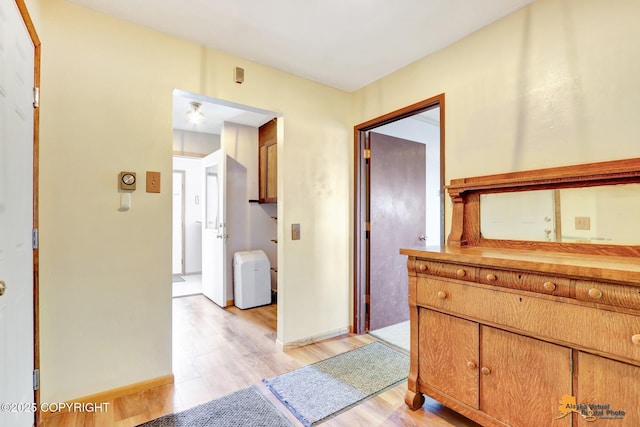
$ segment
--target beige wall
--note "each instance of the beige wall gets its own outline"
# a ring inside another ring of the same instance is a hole
[[[640,96],[640,31],[637,19],[640,14],[640,3],[636,0],[540,0],[527,7],[357,92],[353,99],[355,122],[361,122],[443,92],[446,96],[446,182],[453,178],[640,156],[639,132],[640,122],[636,117]]]
[[[349,213],[350,98],[349,94],[93,12],[60,0],[27,0],[42,43],[40,201],[40,280],[40,324],[42,401],[63,401],[171,373],[171,250],[172,90],[176,88],[283,113],[285,118],[280,153],[279,221],[285,229],[293,222],[302,223],[302,241],[291,242],[287,232],[279,236],[279,259],[284,262],[279,272],[279,288],[292,303],[280,305],[278,338],[284,343],[349,326]],[[136,171],[140,180],[129,212],[118,212],[117,174],[122,170]],[[162,172],[162,193],[145,193],[144,174],[149,170]],[[245,83],[239,86],[232,80],[234,66],[246,68]]]
[[[64,400],[170,373],[170,207],[169,178],[171,170],[171,90],[176,88],[283,113],[282,128],[284,137],[279,147],[279,298],[278,339],[285,343],[341,329],[350,322],[352,223],[352,126],[442,92],[446,93],[446,179],[481,174],[640,156],[640,121],[635,118],[640,96],[640,28],[635,22],[640,6],[636,0],[617,0],[614,6],[605,0],[542,0],[351,95],[258,65],[85,10],[60,0],[27,0],[42,41],[41,208],[41,302],[42,400]],[[116,173],[126,169],[138,171],[155,170],[163,172],[163,194],[144,194],[143,178],[129,213],[117,212]],[[246,69],[246,84],[233,84],[232,71],[236,65]],[[291,223],[301,223],[301,241],[291,241],[287,232]]]

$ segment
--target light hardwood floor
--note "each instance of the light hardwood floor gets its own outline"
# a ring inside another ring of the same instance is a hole
[[[109,411],[95,414],[71,413],[45,419],[41,425],[48,427],[71,426],[107,426],[131,427],[169,413],[186,409],[254,384],[298,426],[302,426],[273,396],[260,381],[264,378],[270,378],[377,340],[369,335],[352,335],[339,337],[286,352],[279,351],[275,343],[276,325],[276,305],[243,310],[233,307],[222,310],[202,295],[178,298],[173,299],[173,358],[174,384],[116,399],[110,402]],[[403,402],[406,386],[405,382],[321,424],[327,427],[386,426],[476,427],[475,423],[429,399],[422,408],[415,412],[408,409]]]

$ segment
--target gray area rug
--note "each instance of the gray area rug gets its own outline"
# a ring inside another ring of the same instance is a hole
[[[293,423],[288,419],[270,402],[260,393],[251,386],[223,397],[175,414],[168,415],[140,425],[139,427],[234,427],[240,426],[263,427],[294,427]]]
[[[306,426],[314,426],[398,384],[407,378],[409,369],[409,356],[378,342],[375,342],[271,379],[263,379],[264,383],[293,414]]]
[[[180,282],[185,282],[185,280],[179,274],[176,274],[172,275],[172,281],[173,283]]]

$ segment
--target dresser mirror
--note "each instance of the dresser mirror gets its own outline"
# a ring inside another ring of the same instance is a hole
[[[640,159],[621,160],[468,178],[453,180],[447,188],[453,202],[453,218],[448,243],[453,246],[478,246],[523,248],[580,253],[598,253],[612,255],[640,255],[640,228],[637,223],[640,216]]]
[[[493,239],[553,242],[593,243],[619,245],[640,245],[640,227],[638,227],[640,216],[640,183],[546,190],[536,190],[516,192],[480,194],[480,234],[482,238]]]
[[[425,394],[484,426],[528,426],[565,427],[585,425],[584,414],[576,412],[558,416],[558,402],[567,400],[584,407],[600,406],[612,409],[611,413],[594,412],[589,421],[601,421],[608,426],[627,425],[640,426],[640,412],[636,409],[640,396],[640,236],[637,220],[640,216],[640,158],[451,180],[447,189],[453,203],[451,229],[446,246],[401,249],[400,254],[407,255],[409,316],[410,320],[410,365],[405,402],[413,411],[423,407]]]

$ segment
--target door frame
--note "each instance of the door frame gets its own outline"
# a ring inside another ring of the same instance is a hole
[[[368,332],[369,310],[369,253],[368,242],[370,211],[369,177],[368,160],[363,153],[369,149],[367,132],[383,125],[403,119],[439,106],[440,110],[440,188],[444,189],[445,129],[445,94],[442,93],[354,126],[354,248],[353,263],[354,267],[352,332],[359,334]],[[444,216],[443,203],[444,194],[441,190],[441,222]]]
[[[33,132],[33,230],[37,232],[39,225],[39,181],[39,136],[40,108],[38,103],[34,99]],[[40,362],[39,339],[39,252],[37,238],[34,238],[33,253],[33,306],[34,328],[33,334],[34,348],[34,371],[39,369]],[[33,87],[39,90],[40,86],[41,42],[27,8],[24,0],[14,0],[17,7],[34,46],[34,76]],[[39,424],[41,415],[40,410],[40,392],[39,388],[33,391],[37,409],[35,412],[35,425]]]
[[[181,240],[181,245],[180,249],[181,257],[181,269],[180,274],[185,276],[186,272],[186,244],[185,221],[185,195],[186,183],[185,185],[186,177],[186,171],[173,169],[172,172],[172,179],[175,174],[181,174],[182,187],[180,191],[181,207],[181,222],[180,226]],[[175,248],[175,242],[172,241],[172,248],[176,249]],[[172,202],[172,208],[176,208],[173,205],[173,199]],[[172,223],[172,227],[176,225]]]

